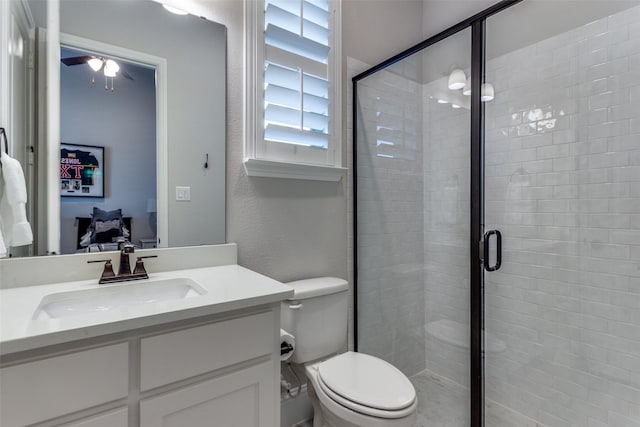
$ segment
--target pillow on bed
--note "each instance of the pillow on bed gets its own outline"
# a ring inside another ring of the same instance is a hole
[[[86,247],[90,245],[93,232],[92,231],[91,227],[90,225],[87,229],[86,233],[80,238],[80,242],[79,243],[80,247]]]
[[[91,243],[112,243],[114,238],[124,236],[123,226],[124,227],[121,209],[106,211],[96,207],[93,208],[91,227]]]

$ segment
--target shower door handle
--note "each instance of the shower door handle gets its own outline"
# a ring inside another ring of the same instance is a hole
[[[498,270],[500,268],[502,260],[502,237],[500,231],[496,230],[491,230],[484,233],[483,246],[483,260],[485,270],[491,272]],[[490,252],[489,247],[490,239],[492,235],[496,235],[496,263],[492,266],[490,265],[489,254]]]

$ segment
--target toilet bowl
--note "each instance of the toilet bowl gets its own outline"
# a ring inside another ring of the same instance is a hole
[[[404,374],[388,363],[375,357],[361,353],[347,352],[318,363],[309,364],[304,367],[313,393],[311,399],[314,404],[314,427],[412,427],[416,419],[417,400],[414,388]]]
[[[391,364],[374,356],[353,352],[339,353],[346,343],[348,303],[348,283],[341,279],[326,277],[287,283],[294,288],[294,297],[282,304],[281,326],[295,337],[296,345],[290,360],[296,366],[304,372],[308,380],[309,397],[314,408],[314,427],[412,427],[416,419],[417,400],[414,387],[405,375]]]

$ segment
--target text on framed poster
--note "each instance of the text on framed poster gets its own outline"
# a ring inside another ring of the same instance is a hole
[[[85,197],[104,198],[104,147],[84,145],[61,143],[60,166],[60,194],[64,197]]]

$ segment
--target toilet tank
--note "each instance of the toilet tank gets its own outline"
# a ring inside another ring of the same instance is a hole
[[[281,328],[294,335],[295,339],[295,350],[290,360],[295,363],[304,363],[335,354],[342,349],[347,340],[348,310],[348,283],[342,279],[330,277],[323,277],[286,283],[294,288],[294,296],[288,300],[282,303],[281,318]]]

